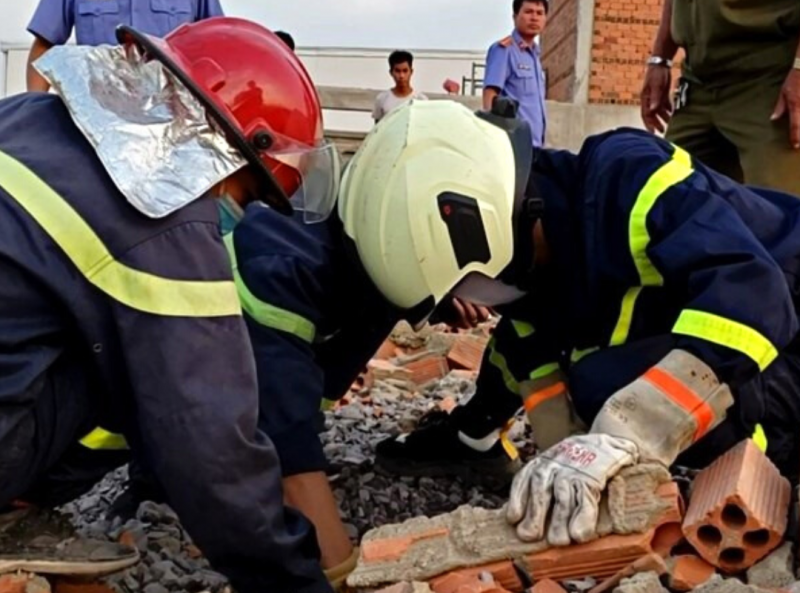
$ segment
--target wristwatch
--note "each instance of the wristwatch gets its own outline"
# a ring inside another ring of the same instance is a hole
[[[647,60],[647,65],[663,66],[671,69],[673,65],[673,61],[659,56],[650,56]]]

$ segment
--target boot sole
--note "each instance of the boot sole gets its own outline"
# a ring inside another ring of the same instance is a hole
[[[117,560],[101,561],[78,561],[56,560],[30,560],[22,558],[11,560],[0,560],[0,574],[18,571],[22,571],[42,574],[57,575],[92,576],[104,576],[130,567],[141,561],[138,552],[136,556]]]
[[[520,460],[506,461],[491,460],[474,462],[469,465],[437,462],[413,462],[406,460],[400,461],[378,455],[375,460],[375,468],[393,476],[422,477],[454,477],[459,478],[470,484],[500,488],[509,486],[514,476],[522,466]]]

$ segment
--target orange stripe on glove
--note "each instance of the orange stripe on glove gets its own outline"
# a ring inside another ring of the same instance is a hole
[[[693,438],[695,442],[705,435],[712,425],[714,420],[714,413],[710,405],[680,381],[670,374],[654,366],[641,377],[656,387],[687,413],[694,417],[697,425]]]

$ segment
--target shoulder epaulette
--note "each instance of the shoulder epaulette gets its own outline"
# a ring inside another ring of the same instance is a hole
[[[502,47],[508,47],[512,45],[513,43],[513,37],[510,35],[506,37],[497,42]]]

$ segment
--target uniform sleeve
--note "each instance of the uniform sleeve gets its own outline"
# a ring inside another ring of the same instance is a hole
[[[592,172],[584,182],[595,189],[596,201],[591,207],[602,213],[596,225],[596,249],[603,252],[612,270],[619,275],[630,273],[638,286],[660,287],[682,297],[672,333],[679,337],[678,346],[696,355],[713,368],[720,378],[733,386],[747,380],[768,366],[796,334],[798,322],[788,285],[781,269],[731,203],[759,202],[759,197],[743,186],[730,183],[723,188],[702,165],[696,164],[686,152],[643,133],[611,135],[594,154]]]
[[[116,319],[135,403],[142,451],[184,525],[215,567],[229,577],[235,590],[250,593],[261,591],[300,591],[311,593],[331,591],[321,572],[314,533],[306,519],[282,505],[281,470],[272,442],[257,428],[258,400],[253,353],[242,316],[223,312],[238,305],[228,260],[215,225],[197,223],[180,226],[137,247],[125,257],[132,267],[145,270],[165,265],[165,257],[178,263],[182,279],[194,281],[189,285],[180,283],[167,287],[149,283],[148,290],[164,290],[164,300],[180,310],[166,316],[117,305]],[[215,301],[221,309],[216,316],[207,311]]]
[[[560,346],[557,330],[558,324],[554,321],[556,308],[543,302],[544,295],[531,295],[501,310],[502,316],[495,329],[484,354],[481,372],[486,364],[489,374],[495,377],[494,381],[496,389],[503,388],[524,400],[529,394],[529,386],[535,381],[538,385],[544,377],[555,377],[559,372]],[[548,316],[540,314],[546,311]]]
[[[502,90],[505,86],[510,73],[509,72],[508,48],[496,43],[489,48],[487,53],[486,62],[484,73],[484,88],[493,87]]]
[[[262,256],[250,260],[237,271],[240,297],[245,304],[247,325],[253,346],[259,382],[259,426],[274,443],[281,462],[284,476],[324,470],[327,463],[317,431],[317,422],[323,395],[324,375],[316,360],[312,346],[319,317],[318,303],[320,287],[314,275],[295,258],[283,256]]]
[[[687,299],[672,331],[681,337],[678,346],[692,352],[710,365],[724,381],[737,384],[764,370],[789,343],[797,331],[798,322],[789,287],[782,270],[732,206],[713,190],[702,176],[696,173],[662,197],[646,221],[653,239],[646,253],[666,281],[686,286]],[[744,198],[758,200],[758,196],[753,194]],[[738,191],[750,193],[745,187]]]
[[[196,20],[203,20],[211,17],[224,16],[223,10],[219,0],[199,0],[198,9],[198,13],[196,16]]]
[[[75,11],[74,0],[40,0],[27,29],[31,34],[41,38],[54,45],[65,44],[71,35],[74,24],[74,17]]]

